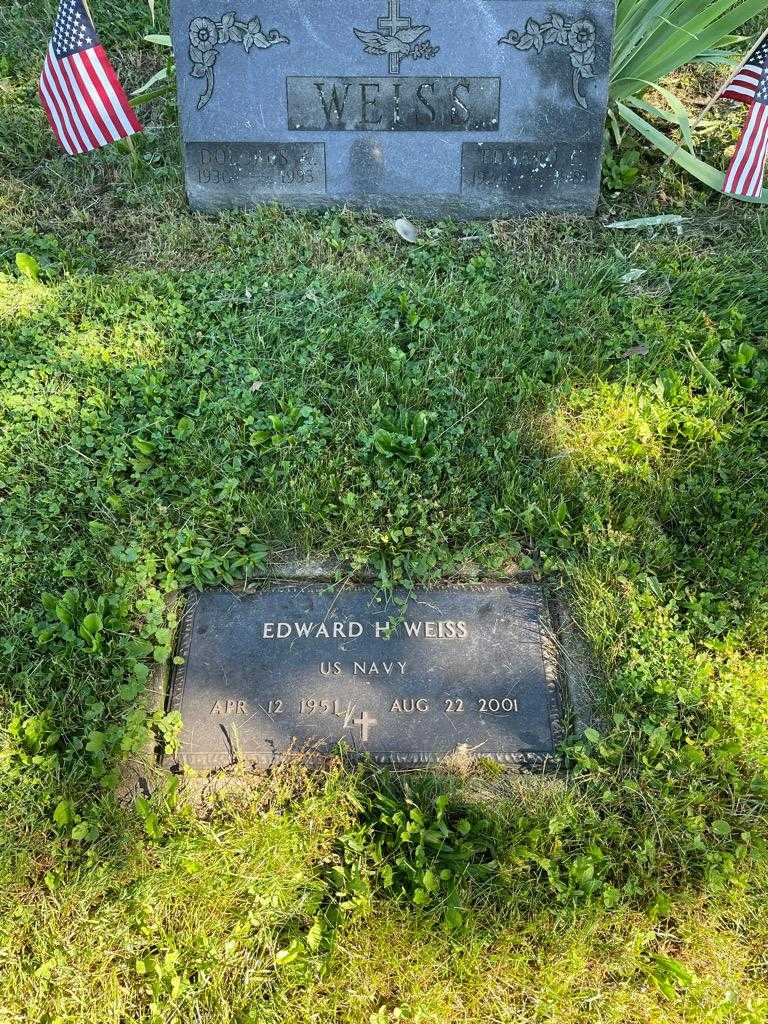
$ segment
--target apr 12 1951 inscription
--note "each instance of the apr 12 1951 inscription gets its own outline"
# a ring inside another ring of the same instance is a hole
[[[327,752],[339,744],[383,762],[426,764],[456,753],[493,758],[506,762],[540,762],[553,754],[561,725],[556,669],[548,636],[546,605],[539,586],[457,586],[419,592],[402,609],[383,605],[370,587],[333,589],[325,585],[275,586],[248,595],[215,590],[191,597],[182,625],[179,652],[184,661],[173,676],[169,705],[180,712],[184,721],[180,761],[201,768],[225,766],[235,760],[267,764],[306,749]]]
[[[614,0],[337,0],[305,0],[289,5],[280,0],[239,0],[230,7],[215,0],[170,0],[188,195],[194,207],[207,210],[275,201],[304,209],[341,205],[431,217],[495,217],[543,211],[592,212],[597,202],[613,30]]]

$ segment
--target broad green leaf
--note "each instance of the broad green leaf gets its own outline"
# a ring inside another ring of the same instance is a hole
[[[310,950],[315,951],[320,947],[323,937],[323,926],[321,921],[316,920],[310,928],[307,934],[307,944]]]
[[[194,421],[188,416],[181,417],[176,426],[175,432],[177,437],[182,438],[188,435],[194,428]]]
[[[90,635],[95,635],[101,631],[103,627],[103,622],[100,616],[95,613],[90,613],[83,618],[82,626]]]
[[[100,731],[94,731],[91,735],[86,745],[85,749],[90,752],[95,753],[101,752],[104,748],[106,740],[106,734]]]
[[[279,965],[284,966],[296,961],[302,952],[302,946],[297,940],[293,940],[287,947],[278,951],[275,956],[275,963]]]
[[[21,276],[31,280],[39,280],[40,266],[37,260],[32,256],[26,253],[18,252],[15,256],[15,260],[16,266]]]
[[[454,930],[460,928],[463,923],[463,918],[461,913],[456,907],[451,907],[446,910],[444,916],[445,925],[449,928]]]
[[[74,623],[74,618],[69,607],[65,601],[62,600],[56,603],[55,613],[58,619],[65,625],[71,627]]]
[[[74,820],[74,805],[72,801],[67,799],[61,799],[54,810],[53,815],[53,819],[54,823],[61,827],[66,827],[72,824]]]
[[[439,882],[433,871],[427,868],[422,877],[422,884],[427,892],[434,893],[438,892],[440,887]]]

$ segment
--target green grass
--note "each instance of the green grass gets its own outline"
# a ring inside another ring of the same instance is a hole
[[[35,59],[49,26],[53,5],[11,2],[0,11],[0,664],[0,1020],[40,1022],[511,1022],[763,1022],[768,1014],[766,963],[768,628],[768,301],[765,288],[766,215],[710,196],[645,152],[634,188],[605,197],[597,220],[431,226],[416,246],[405,246],[383,220],[345,213],[299,216],[271,209],[206,218],[189,213],[182,196],[173,105],[153,107],[135,162],[117,148],[76,161],[59,158],[34,100]],[[145,711],[148,668],[168,661],[174,622],[166,601],[179,587],[241,580],[287,549],[372,568],[384,587],[448,578],[466,563],[530,568],[567,597],[594,655],[604,728],[566,744],[567,778],[521,781],[489,765],[397,779],[335,763],[324,773],[297,766],[257,779],[240,777],[202,803],[168,786],[151,801],[122,806],[113,793],[119,764],[155,730],[173,734],[176,723]],[[150,27],[143,3],[94,6],[109,49],[133,86],[158,66],[140,37]],[[610,233],[604,220],[654,212],[684,213],[683,233]],[[466,858],[434,893],[428,889],[448,855],[426,842],[421,820],[443,823]],[[715,123],[712,149],[735,139],[737,115]],[[382,427],[413,438],[382,451],[372,440]],[[37,260],[39,279],[20,273],[17,252]],[[413,414],[427,415],[422,442]]]

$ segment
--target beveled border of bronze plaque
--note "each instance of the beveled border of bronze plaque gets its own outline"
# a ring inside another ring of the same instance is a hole
[[[457,580],[414,589],[412,593],[417,596],[420,590],[462,590],[481,592],[508,588],[536,586],[540,591],[540,636],[544,674],[546,681],[548,717],[554,752],[518,752],[483,754],[479,758],[522,770],[557,772],[562,766],[562,758],[558,750],[566,736],[565,720],[572,715],[577,723],[582,717],[574,704],[568,683],[569,672],[560,653],[563,649],[558,633],[562,617],[556,600],[549,592],[545,582],[532,579],[529,573],[513,576],[504,576],[487,579],[481,582]],[[186,681],[186,672],[196,608],[200,592],[192,588],[183,591],[184,610],[180,618],[174,653],[184,658],[184,663],[173,667],[169,673],[165,701],[165,712],[181,711]],[[305,590],[310,588],[330,591],[343,584],[319,568],[318,574],[266,577],[244,587],[208,587],[206,592],[216,591],[239,595],[254,594],[264,590]],[[239,763],[256,770],[264,770],[296,758],[311,758],[322,762],[333,754],[327,749],[299,748],[278,753],[268,762],[244,756],[222,765],[221,756],[210,754],[210,764],[206,763],[206,755],[195,755],[197,763],[191,770],[199,772],[224,771]],[[354,760],[367,760],[396,769],[430,768],[447,763],[452,755],[428,751],[398,755],[348,749],[345,755]],[[374,589],[374,578],[357,578],[343,583],[345,589]],[[165,755],[160,763],[173,770],[190,769],[174,755]]]

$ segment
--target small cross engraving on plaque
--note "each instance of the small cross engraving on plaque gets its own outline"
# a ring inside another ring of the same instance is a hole
[[[369,717],[368,712],[363,710],[359,718],[353,720],[353,724],[361,726],[361,741],[365,743],[369,738],[369,728],[377,724],[378,724],[376,718]]]

